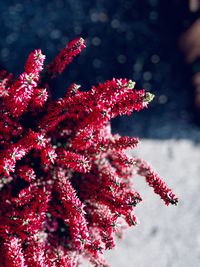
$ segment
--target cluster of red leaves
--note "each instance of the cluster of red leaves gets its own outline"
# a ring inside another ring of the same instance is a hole
[[[177,198],[147,163],[140,159],[128,157],[124,152],[127,148],[134,148],[138,142],[137,138],[119,136],[111,134],[110,120],[119,115],[129,115],[134,111],[138,111],[146,107],[151,99],[151,95],[143,90],[135,90],[133,81],[124,79],[114,79],[93,87],[87,91],[79,91],[80,85],[72,84],[67,91],[64,98],[53,101],[50,97],[49,81],[62,71],[85,46],[84,40],[80,38],[73,41],[59,53],[53,62],[43,69],[45,56],[38,50],[31,53],[26,62],[24,72],[15,80],[12,75],[4,71],[0,72],[0,181],[0,267],[77,267],[81,256],[87,257],[94,266],[108,266],[100,257],[103,251],[114,247],[113,235],[119,233],[127,225],[135,225],[137,221],[134,212],[134,208],[141,199],[139,193],[134,190],[132,183],[133,174],[137,173],[145,177],[147,182],[164,201],[166,205],[177,203]]]

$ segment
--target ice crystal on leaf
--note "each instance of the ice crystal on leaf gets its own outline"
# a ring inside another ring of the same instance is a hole
[[[125,225],[129,226],[135,225],[137,221],[134,211],[135,206],[142,200],[138,192],[133,189],[132,180],[135,173],[145,177],[146,181],[164,201],[166,205],[177,203],[177,198],[161,179],[151,166],[141,159],[128,157],[125,153],[125,149],[137,147],[138,139],[126,136],[122,137],[111,133],[110,120],[119,115],[129,115],[134,111],[139,111],[147,106],[152,99],[152,95],[142,90],[134,89],[135,82],[125,79],[113,79],[92,87],[90,91],[80,91],[80,85],[72,84],[67,91],[64,97],[57,100],[50,99],[51,91],[49,81],[61,73],[74,57],[80,53],[85,46],[84,40],[80,38],[68,44],[55,58],[48,66],[44,67],[45,57],[40,50],[36,50],[30,54],[25,65],[25,71],[16,79],[5,71],[0,71],[0,146],[1,150],[0,159],[0,200],[1,204],[0,213],[0,267],[76,267],[81,257],[87,257],[93,266],[108,266],[101,257],[103,251],[114,247],[114,235],[121,232]]]

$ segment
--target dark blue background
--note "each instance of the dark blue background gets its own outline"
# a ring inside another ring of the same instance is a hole
[[[125,77],[135,80],[138,88],[143,87],[156,95],[154,102],[149,109],[133,115],[133,119],[119,118],[113,123],[114,129],[126,134],[131,128],[131,133],[146,137],[157,138],[166,138],[173,137],[173,133],[166,128],[171,124],[179,122],[192,121],[192,90],[190,82],[190,71],[184,62],[183,56],[179,51],[177,43],[178,37],[182,31],[190,25],[191,21],[187,12],[187,1],[129,0],[117,0],[113,1],[99,0],[86,0],[57,0],[41,1],[37,0],[7,1],[0,0],[0,66],[16,74],[22,73],[25,60],[30,51],[39,48],[47,55],[47,62],[51,61],[56,54],[68,41],[80,36],[86,39],[87,48],[68,68],[62,76],[54,84],[53,94],[55,98],[65,94],[65,89],[74,81],[83,85],[83,88],[88,89],[94,84],[116,77]],[[166,130],[159,131],[159,127]]]

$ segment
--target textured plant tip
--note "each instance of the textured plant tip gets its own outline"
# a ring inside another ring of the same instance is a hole
[[[144,97],[144,101],[148,103],[149,103],[154,99],[155,95],[149,92],[146,92]]]
[[[138,138],[112,134],[110,120],[120,115],[129,115],[133,112],[143,110],[153,98],[152,94],[135,88],[135,82],[125,79],[113,79],[97,85],[86,91],[81,91],[80,86],[74,83],[70,85],[64,97],[54,101],[51,97],[51,90],[57,90],[50,87],[49,80],[58,74],[63,72],[66,67],[85,47],[85,43],[82,38],[78,38],[68,44],[65,48],[60,51],[51,64],[45,67],[44,62],[45,57],[40,50],[33,51],[29,56],[25,65],[25,71],[16,79],[10,74],[5,71],[0,71],[0,146],[1,150],[0,161],[0,266],[5,267],[77,267],[81,257],[87,257],[92,266],[100,267],[109,265],[102,259],[102,253],[107,249],[112,249],[115,245],[114,236],[121,236],[124,228],[128,226],[134,226],[138,222],[135,213],[135,206],[143,200],[140,195],[134,188],[132,182],[136,173],[145,178],[146,182],[163,201],[166,205],[177,204],[178,199],[148,163],[141,159],[128,157],[124,151],[129,148],[134,149],[139,142]]]
[[[135,87],[135,82],[131,80],[129,80],[127,88],[132,89]]]
[[[52,78],[56,76],[57,73],[62,73],[66,67],[73,59],[76,56],[86,47],[85,42],[86,41],[82,38],[77,38],[69,43],[65,48],[61,50],[57,56],[55,58],[52,63],[50,63],[48,67],[47,66],[48,71]]]

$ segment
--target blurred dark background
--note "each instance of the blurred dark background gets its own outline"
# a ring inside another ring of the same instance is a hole
[[[193,108],[193,101],[194,95],[191,82],[191,67],[185,63],[183,54],[179,51],[178,40],[180,36],[196,18],[188,12],[188,1],[136,0],[117,0],[113,1],[99,0],[52,0],[46,1],[36,0],[6,1],[0,0],[0,66],[17,75],[23,71],[24,63],[30,51],[39,48],[47,55],[47,62],[51,61],[58,51],[69,41],[80,36],[86,39],[87,49],[79,56],[72,63],[54,85],[54,98],[64,95],[66,88],[74,81],[89,89],[92,85],[109,79],[123,77],[136,80],[138,89],[142,87],[155,94],[156,98],[149,109],[129,117],[118,118],[113,121],[113,129],[123,134],[130,133],[141,137],[166,139],[174,137],[178,138],[191,137],[187,133],[187,126],[193,124],[195,115]]]

